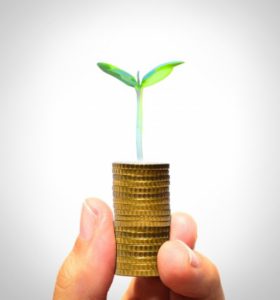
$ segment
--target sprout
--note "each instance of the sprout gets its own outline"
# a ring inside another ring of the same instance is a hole
[[[185,62],[179,61],[174,61],[172,62],[165,63],[156,67],[149,72],[143,77],[142,81],[140,81],[140,75],[138,70],[137,75],[137,80],[135,77],[113,65],[106,63],[99,62],[97,65],[106,73],[118,79],[129,86],[135,88],[137,97],[137,111],[136,134],[136,142],[137,158],[139,161],[143,160],[142,138],[143,126],[143,89],[157,83],[167,77],[172,71],[174,67]]]

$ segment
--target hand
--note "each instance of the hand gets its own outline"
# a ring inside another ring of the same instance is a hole
[[[170,241],[165,242],[161,247],[158,254],[158,268],[160,277],[137,277],[133,279],[122,300],[137,300],[156,299],[165,300],[169,299],[176,300],[184,299],[211,300],[224,300],[223,293],[217,268],[203,255],[193,250],[196,240],[196,224],[189,215],[182,213],[177,213],[172,216],[171,226]],[[56,283],[53,300],[102,300],[106,298],[114,276],[115,260],[115,243],[112,212],[105,203],[97,199],[87,199],[83,206],[80,224],[80,232],[73,249],[66,259],[59,272]]]

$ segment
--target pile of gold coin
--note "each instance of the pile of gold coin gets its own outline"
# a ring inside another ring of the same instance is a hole
[[[133,276],[158,276],[157,263],[157,254],[160,247],[163,243],[169,239],[170,224],[169,185],[169,164],[147,164],[137,163],[133,164],[117,163],[113,163],[113,198],[115,219],[114,224],[117,250],[116,275]]]

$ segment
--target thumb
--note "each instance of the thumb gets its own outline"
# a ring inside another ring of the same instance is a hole
[[[100,200],[91,198],[86,200],[83,205],[80,224],[80,233],[73,248],[60,269],[57,279],[53,299],[56,300],[100,300],[105,299],[113,279],[115,267],[115,244],[112,213],[110,209],[105,203]]]
[[[224,300],[219,274],[217,269],[211,261],[202,255],[188,247],[186,244],[178,240],[170,241],[164,243],[160,249],[158,255],[158,267],[161,280],[173,293],[174,299],[181,299],[178,295],[193,299],[209,300],[211,299],[220,300]]]

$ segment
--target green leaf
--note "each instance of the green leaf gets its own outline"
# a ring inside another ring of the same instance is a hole
[[[128,85],[132,87],[135,87],[137,84],[137,82],[135,78],[131,75],[123,70],[122,70],[117,67],[107,63],[98,62],[97,64],[101,70],[110,75],[118,79]]]
[[[142,88],[147,87],[152,85],[162,80],[168,76],[172,71],[174,67],[184,63],[183,61],[175,61],[171,62],[167,62],[169,63],[162,64],[153,69],[144,76],[141,85]]]

